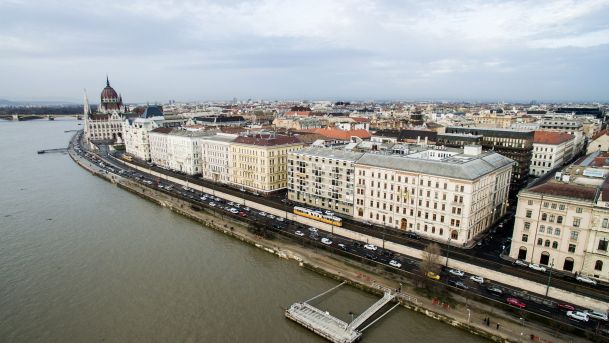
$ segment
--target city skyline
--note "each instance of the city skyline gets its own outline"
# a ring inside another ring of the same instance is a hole
[[[376,100],[521,101],[608,101],[603,84],[609,73],[606,60],[609,55],[609,25],[603,20],[609,12],[609,1],[498,1],[492,2],[466,1],[455,4],[440,1],[421,5],[411,1],[397,5],[382,1],[290,2],[270,0],[253,2],[198,2],[138,1],[127,4],[113,1],[80,3],[70,1],[38,3],[14,0],[0,4],[0,71],[8,81],[0,85],[0,97],[12,100],[53,100],[79,102],[83,88],[97,90],[104,82],[107,73],[113,86],[122,93],[127,103],[177,101],[248,99]]]

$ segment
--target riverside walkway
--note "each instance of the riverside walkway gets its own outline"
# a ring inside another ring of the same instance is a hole
[[[285,313],[286,317],[300,324],[310,330],[330,341],[336,343],[350,343],[358,340],[367,328],[398,305],[394,306],[374,321],[360,331],[359,327],[390,302],[394,300],[395,296],[391,291],[385,291],[384,296],[363,312],[349,324],[344,321],[335,317],[328,312],[317,308],[308,303],[336,289],[344,284],[344,282],[304,302],[295,303],[287,309]]]

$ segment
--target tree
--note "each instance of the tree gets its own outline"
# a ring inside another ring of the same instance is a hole
[[[429,272],[432,272],[436,274],[439,274],[441,268],[440,259],[441,250],[439,245],[436,243],[430,243],[423,251],[421,260],[420,265],[420,269],[423,275],[425,275]]]

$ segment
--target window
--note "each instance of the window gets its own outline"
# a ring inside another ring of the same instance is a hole
[[[525,230],[529,230],[530,228],[530,224],[529,222],[525,222],[524,224],[524,228]]]
[[[574,253],[576,249],[576,245],[574,244],[569,244],[568,250],[570,253]]]
[[[609,224],[609,219],[605,218],[604,218],[602,222],[602,227],[604,228],[608,228]]]
[[[540,225],[539,230],[540,233],[544,233],[545,231],[545,227],[544,225]]]
[[[553,241],[552,246],[553,249],[557,249],[558,247],[558,243],[557,241]]]
[[[557,236],[559,236],[561,232],[560,228],[556,228],[554,234]]]
[[[559,210],[563,211],[565,209],[565,205],[564,204],[560,204],[559,206]]]
[[[547,219],[547,214],[545,213],[543,213],[541,217],[542,222],[543,221],[546,221]]]
[[[600,240],[598,244],[598,250],[606,252],[608,247],[608,241],[605,239],[601,240]]]
[[[548,227],[547,230],[547,234],[550,235],[554,232],[553,231],[552,227]]]
[[[576,213],[582,213],[583,209],[579,207],[576,208]]]
[[[528,200],[528,205],[531,206],[533,205],[533,201],[532,200]]]
[[[577,231],[571,231],[570,235],[570,239],[576,241],[577,241],[579,232]]]
[[[579,227],[581,222],[581,219],[579,218],[574,218],[573,221],[573,226],[575,227]]]
[[[557,222],[558,224],[562,224],[563,220],[563,217],[562,216],[558,216],[557,218]]]
[[[525,216],[527,218],[531,218],[532,216],[532,212],[531,210],[527,210]]]
[[[528,242],[528,234],[523,234],[522,237],[522,242]]]
[[[543,239],[542,238],[538,238],[537,243],[537,245],[542,245],[543,243]]]
[[[601,260],[597,260],[595,263],[595,270],[600,271],[602,271],[603,266],[603,262]]]
[[[550,241],[548,240],[546,240],[544,245],[545,247],[549,247],[550,245]]]

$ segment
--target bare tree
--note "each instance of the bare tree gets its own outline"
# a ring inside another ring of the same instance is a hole
[[[441,250],[439,245],[436,243],[430,243],[423,251],[421,260],[420,265],[420,269],[425,276],[428,272],[432,272],[438,274],[441,268],[440,259]]]

